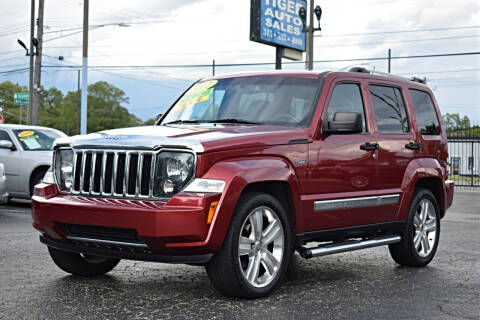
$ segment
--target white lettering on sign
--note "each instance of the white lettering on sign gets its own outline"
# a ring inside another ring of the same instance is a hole
[[[273,6],[274,8],[278,8],[282,10],[294,15],[298,15],[299,10],[302,6],[301,4],[297,4],[295,0],[265,0],[267,5],[269,6]]]

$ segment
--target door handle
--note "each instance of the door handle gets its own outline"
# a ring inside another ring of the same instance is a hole
[[[378,150],[379,149],[379,145],[376,143],[366,143],[360,146],[360,148],[361,150],[370,151]]]
[[[417,150],[421,148],[422,144],[421,143],[417,143],[411,142],[407,144],[406,143],[405,148],[412,150]]]

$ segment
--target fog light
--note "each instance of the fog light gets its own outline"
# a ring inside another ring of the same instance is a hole
[[[165,194],[169,194],[173,192],[174,190],[174,184],[170,179],[166,179],[163,185],[163,190]]]

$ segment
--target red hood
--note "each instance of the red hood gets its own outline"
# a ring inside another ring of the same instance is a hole
[[[221,151],[225,150],[272,145],[288,144],[292,140],[306,139],[307,135],[304,128],[295,128],[283,126],[259,125],[186,125],[180,125],[138,127],[117,129],[100,132],[101,135],[120,136],[125,139],[132,138],[142,140],[149,138],[153,140],[157,137],[167,138],[172,145],[181,145],[183,140],[187,141],[195,141],[202,144],[205,152]]]

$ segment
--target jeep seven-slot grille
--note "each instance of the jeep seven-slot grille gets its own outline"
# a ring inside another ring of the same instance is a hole
[[[75,150],[73,162],[74,166],[73,171],[73,178],[72,194],[108,196],[139,198],[153,198],[153,187],[155,167],[155,153],[150,151],[100,150]]]

